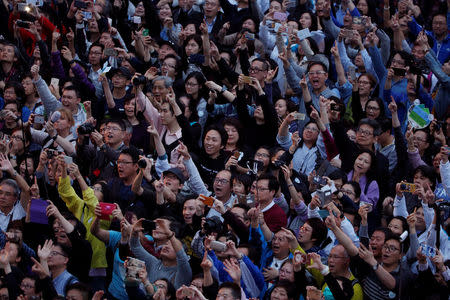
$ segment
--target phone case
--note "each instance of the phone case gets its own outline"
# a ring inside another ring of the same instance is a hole
[[[106,220],[110,220],[110,217],[114,209],[116,209],[116,204],[112,203],[110,203],[100,202],[99,204],[101,208],[101,215],[100,219]]]
[[[209,197],[205,195],[201,195],[203,194],[199,195],[200,200],[207,206],[210,207],[212,207],[214,202],[214,198],[213,197]]]

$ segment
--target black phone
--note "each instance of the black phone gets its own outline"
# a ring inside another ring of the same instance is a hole
[[[18,27],[25,28],[29,28],[30,26],[31,25],[27,22],[21,20],[17,20],[16,22],[16,26]]]
[[[154,221],[148,220],[143,220],[142,222],[142,226],[145,232],[147,232],[151,233],[156,227],[156,225]]]
[[[340,111],[340,105],[338,104],[333,104],[333,102],[330,106],[330,109],[333,111]]]
[[[400,68],[393,68],[394,74],[394,75],[399,76],[405,76],[406,74],[406,69]]]

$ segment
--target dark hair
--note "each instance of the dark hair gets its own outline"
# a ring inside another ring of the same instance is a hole
[[[198,98],[197,99],[191,98],[194,100],[195,110],[192,112],[197,112],[197,106],[199,102],[202,97],[205,98],[207,94],[207,89],[205,88],[205,84],[206,80],[204,76],[201,72],[196,71],[188,74],[184,82],[186,84],[189,79],[194,78],[197,80],[199,88],[198,94]]]
[[[372,234],[375,232],[381,232],[383,233],[385,237],[385,241],[389,239],[393,236],[394,236],[394,235],[390,229],[385,227],[379,227],[375,229]]]
[[[316,246],[319,246],[327,237],[327,233],[328,231],[326,226],[324,222],[319,218],[310,218],[304,223],[308,223],[312,228],[311,239],[315,239],[317,240],[312,243]]]
[[[367,125],[373,128],[373,135],[375,136],[379,136],[381,132],[380,133],[380,128],[379,124],[376,120],[372,120],[367,118],[363,118],[365,119],[361,119],[358,124],[358,128],[362,125]]]
[[[98,42],[95,42],[90,45],[88,53],[90,53],[91,49],[94,47],[100,47],[102,52],[104,51],[105,46],[97,41]]]
[[[197,34],[194,34],[187,36],[183,45],[183,48],[184,50],[190,40],[194,40],[199,46],[199,52],[201,52],[203,51],[202,44],[203,46],[203,41],[201,35]]]
[[[326,65],[323,62],[319,61],[310,61],[312,62],[308,63],[307,70],[308,73],[312,67],[316,65],[318,65],[322,66],[324,71],[328,73],[328,69]]]
[[[249,192],[252,184],[252,178],[250,175],[246,174],[239,173],[235,173],[234,175],[233,173],[233,180],[234,180],[241,182],[244,186],[246,194],[247,193]]]
[[[5,86],[3,90],[4,91],[9,88],[13,88],[16,95],[16,101],[22,103],[25,101],[25,93],[24,88],[21,82],[15,81],[8,81]],[[19,104],[18,107],[20,108]]]
[[[405,67],[407,66],[411,66],[413,60],[413,56],[409,53],[403,50],[399,50],[397,51],[393,51],[389,60],[388,66],[390,66],[392,62],[393,57],[398,53],[405,62]]]
[[[221,137],[221,145],[224,146],[226,145],[228,139],[228,135],[224,128],[215,124],[214,124],[210,126],[204,131],[203,139],[202,140],[203,142],[205,138],[207,133],[212,130],[218,131]]]
[[[311,25],[309,29],[311,31],[316,31],[318,30],[317,15],[314,13],[310,11],[303,11],[300,15],[298,22],[301,27],[300,19],[303,14],[308,13],[310,15],[311,21]],[[316,51],[315,53],[317,53]]]
[[[140,156],[139,150],[133,146],[131,146],[122,150],[120,153],[121,154],[129,155],[132,159],[133,163],[137,163],[139,159],[139,154]]]
[[[179,72],[177,71],[180,70],[182,65],[181,60],[176,55],[172,54],[168,54],[164,57],[163,61],[164,61],[169,58],[175,59],[176,63],[175,67],[175,71],[178,75]]]
[[[123,132],[124,131],[126,130],[126,126],[123,120],[121,119],[110,119],[105,122],[106,125],[112,123],[119,125],[119,126]]]
[[[252,60],[252,63],[256,61],[262,62],[263,64],[263,71],[268,71],[270,66],[269,62],[266,60],[262,58],[256,58]]]
[[[347,177],[346,173],[342,170],[341,169],[337,169],[333,171],[327,176],[332,180],[336,180],[341,179],[343,182],[344,185],[347,181]]]
[[[89,300],[89,295],[91,290],[89,286],[85,284],[80,282],[76,282],[67,286],[65,290],[65,294],[66,294],[71,290],[78,290],[82,295],[83,300]]]
[[[397,219],[401,221],[402,225],[402,232],[406,231],[407,229],[408,231],[408,224],[406,218],[402,216],[394,216],[389,220],[389,224],[393,219]]]
[[[70,258],[72,255],[72,249],[69,247],[63,244],[56,242],[55,241],[54,246],[59,246],[61,249],[66,258],[70,259]]]
[[[296,285],[295,285],[290,282],[286,280],[282,280],[275,284],[271,292],[272,293],[277,288],[284,288],[287,293],[288,299],[294,299],[295,295],[295,291]]]
[[[390,118],[385,118],[381,120],[380,121],[380,127],[381,133],[383,133],[387,131],[391,132],[392,130],[392,119]]]
[[[76,93],[76,97],[79,98],[81,98],[81,95],[79,90],[72,85],[70,85],[66,87],[65,86],[64,91],[74,91]]]
[[[404,253],[404,245],[400,238],[400,236],[393,234],[388,238],[385,238],[385,242],[389,240],[393,240],[397,241],[400,245],[400,253]]]
[[[176,290],[174,286],[171,281],[170,281],[166,278],[160,278],[156,280],[160,280],[166,282],[167,286],[167,292],[170,300],[171,299],[175,299]]]
[[[421,165],[416,168],[415,168],[413,172],[413,176],[414,176],[419,172],[424,176],[429,179],[431,183],[430,186],[431,189],[434,190],[436,181],[437,179],[437,175],[435,170],[433,167],[426,165]]]
[[[374,152],[371,151],[366,149],[362,149],[357,155],[355,158],[355,160],[353,163],[356,161],[357,157],[364,153],[366,153],[370,155],[371,159],[370,167],[369,168],[366,174],[365,174],[367,178],[368,179],[366,184],[371,184],[369,183],[373,180],[376,180],[376,176],[375,176],[377,164],[376,157],[374,153]]]
[[[354,190],[355,194],[355,197],[358,198],[360,197],[361,193],[361,188],[359,184],[360,183],[358,183],[354,181],[349,181],[344,184],[348,184],[352,186]]]
[[[223,288],[225,288],[231,290],[231,292],[233,299],[238,300],[242,299],[241,298],[241,288],[236,283],[232,282],[223,282],[219,287],[218,291],[219,290]]]
[[[280,186],[278,181],[276,177],[270,174],[266,174],[268,173],[264,174],[263,174],[257,178],[257,181],[264,180],[268,180],[268,185],[269,191],[273,191],[277,192]]]

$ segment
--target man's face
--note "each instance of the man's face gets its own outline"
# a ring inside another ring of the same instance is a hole
[[[15,91],[14,87],[9,87],[4,90],[4,100],[8,102],[13,101],[15,101],[17,99],[17,95]]]
[[[73,90],[64,90],[62,95],[61,100],[63,106],[71,111],[72,111],[76,110],[78,105],[80,102],[80,98],[78,98],[76,92]]]
[[[314,64],[310,69],[308,73],[309,77],[309,81],[312,86],[314,90],[321,90],[325,85],[325,81],[326,81],[328,77],[328,73],[324,70],[323,66],[318,64]]]
[[[278,257],[284,257],[288,255],[289,253],[289,243],[283,232],[284,231],[278,231],[274,236],[272,240],[272,250],[274,255]]]
[[[173,192],[177,194],[182,187],[183,185],[181,184],[179,179],[175,174],[171,173],[165,173],[163,177],[163,181],[165,185],[166,186]]]
[[[9,262],[10,264],[15,266],[20,261],[19,250],[19,245],[15,243],[9,242],[7,242],[5,246],[5,248],[9,250],[8,253]],[[3,248],[2,251],[5,251]]]
[[[114,42],[113,41],[110,33],[106,32],[104,32],[103,34],[102,32],[100,39],[99,38],[99,43],[100,43],[106,47],[106,48],[110,48],[114,46]]]
[[[356,133],[356,143],[361,146],[366,147],[371,147],[375,143],[376,139],[374,135],[373,128],[370,126],[366,124],[362,124],[358,129]]]
[[[318,126],[314,123],[310,123],[304,128],[303,135],[303,140],[307,142],[313,142],[317,141],[318,135],[319,135],[319,131]]]
[[[35,93],[35,88],[32,79],[29,77],[24,77],[22,81],[22,86],[24,87],[25,95],[31,95]]]
[[[75,300],[84,300],[83,294],[80,290],[76,289],[72,289],[67,292],[66,299]]]
[[[105,142],[109,145],[116,145],[121,143],[124,139],[125,135],[125,131],[121,128],[119,124],[112,122],[106,124],[105,129]]]
[[[129,178],[130,177],[136,175],[137,168],[138,168],[136,163],[132,160],[131,156],[127,154],[120,154],[120,155],[117,161],[118,174],[121,179]]]
[[[450,59],[449,61],[445,62],[442,67],[442,71],[443,70],[445,74],[450,75]]]
[[[226,171],[220,171],[216,176],[216,177],[213,184],[214,194],[215,192],[216,197],[220,198],[225,197],[230,195],[231,191],[231,176],[230,172]]]
[[[48,265],[50,268],[53,267],[59,267],[67,265],[68,261],[67,255],[64,253],[60,246],[56,245],[54,245],[50,253],[48,260]]]
[[[116,73],[112,78],[112,83],[114,88],[125,88],[127,84],[128,80],[127,79],[123,74],[119,72],[120,73]]]
[[[267,69],[265,69],[266,67],[264,63],[260,61],[253,61],[249,70],[249,74],[250,76],[255,78],[260,82],[264,81],[267,76]]]
[[[396,68],[403,68],[403,70],[406,66],[406,62],[405,61],[400,54],[395,54],[391,62],[391,67]]]
[[[160,102],[165,99],[168,92],[168,88],[165,86],[164,81],[165,80],[158,80],[156,81],[155,81],[152,88],[152,92],[154,97],[156,101]]]
[[[234,300],[233,294],[231,289],[229,288],[221,288],[218,292],[216,299],[217,300]]]
[[[6,184],[2,184],[1,186],[0,184],[0,209],[4,212],[8,212],[9,214],[9,211],[13,206],[17,199],[14,188]]]
[[[429,144],[427,140],[427,133],[421,130],[415,132],[413,138],[414,142],[414,146],[420,151],[425,151],[429,146]]]
[[[375,257],[377,257],[381,256],[382,247],[383,247],[385,240],[385,235],[383,232],[379,231],[375,231],[372,235],[370,239],[369,246],[371,247]]]
[[[342,245],[338,245],[333,248],[332,249],[328,258],[328,264],[330,271],[333,275],[341,273],[348,269],[349,262],[349,258],[346,252],[344,247]]]
[[[206,0],[204,6],[204,11],[205,17],[209,18],[213,18],[217,16],[219,9],[220,11],[220,5],[218,0]]]
[[[245,218],[246,211],[243,208],[239,207],[233,207],[231,210],[232,213],[241,221],[246,225],[249,226],[250,224],[249,220]]]
[[[88,60],[89,58],[89,63],[92,65],[100,65],[103,52],[102,54],[102,48],[98,46],[92,46],[90,50]]]
[[[176,258],[176,253],[170,241],[167,241],[162,247],[160,254],[161,258],[164,258],[170,260],[175,260]]]
[[[275,191],[270,191],[269,188],[269,180],[267,179],[261,179],[263,180],[258,180],[256,184],[256,191],[255,198],[258,203],[269,203],[273,199]]]
[[[166,59],[165,59],[161,67],[161,69],[162,75],[170,77],[175,77],[176,73],[176,61],[174,58],[170,57]]]
[[[176,120],[176,118],[170,109],[170,104],[166,102],[161,105],[160,114],[161,122],[163,125],[167,125]]]
[[[169,45],[165,44],[163,44],[159,49],[158,53],[158,57],[161,61],[169,54],[176,54],[174,50]]]
[[[11,63],[17,60],[17,59],[15,56],[14,47],[9,45],[5,45],[2,50],[0,59],[2,61]]]
[[[221,136],[219,132],[215,130],[209,130],[205,136],[204,141],[204,147],[206,154],[214,158],[220,154],[220,150],[222,147],[222,140]]]
[[[432,25],[432,29],[436,36],[438,36],[438,37],[446,34],[447,30],[447,23],[446,18],[442,15],[437,15],[433,18]]]
[[[398,240],[394,240],[390,239],[392,240],[387,240],[384,244],[382,250],[382,260],[383,264],[389,265],[394,264],[399,262],[402,256],[401,249],[401,245]]]

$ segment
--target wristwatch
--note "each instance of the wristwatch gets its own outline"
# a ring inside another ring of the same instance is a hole
[[[379,263],[376,263],[373,267],[372,265],[372,269],[375,271],[378,269],[379,265]]]

